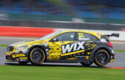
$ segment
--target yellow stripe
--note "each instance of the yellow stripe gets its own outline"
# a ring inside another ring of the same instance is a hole
[[[29,59],[26,57],[20,57],[20,59]]]
[[[8,60],[8,62],[12,62],[12,60]]]
[[[82,52],[86,51],[85,50],[82,50],[78,51],[67,53],[60,55],[63,56],[74,54]]]
[[[89,59],[89,56],[86,56],[86,59]]]
[[[22,57],[26,55],[24,54],[15,54],[11,56],[14,58],[18,57]]]

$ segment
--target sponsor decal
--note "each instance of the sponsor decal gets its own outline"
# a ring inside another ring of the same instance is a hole
[[[86,42],[76,42],[78,43],[67,44],[62,46],[62,52],[63,54],[66,53],[77,51],[82,50],[84,50],[84,43]]]
[[[97,36],[100,37],[102,35],[99,33],[97,33]]]
[[[48,43],[46,40],[44,43]]]
[[[59,59],[63,60],[71,58],[74,58],[79,59],[76,57],[80,56],[83,56],[85,54],[83,53],[76,53],[78,54],[73,54],[65,56],[63,56]]]
[[[88,38],[79,38],[79,40],[91,40]]]

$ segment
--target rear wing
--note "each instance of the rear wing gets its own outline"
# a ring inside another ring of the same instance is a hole
[[[119,33],[113,33],[111,34],[110,34],[104,35],[109,38],[110,37],[119,37]]]

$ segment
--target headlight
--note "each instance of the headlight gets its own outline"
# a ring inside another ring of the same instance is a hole
[[[18,52],[18,51],[26,49],[28,46],[29,45],[23,45],[16,47],[15,51]]]

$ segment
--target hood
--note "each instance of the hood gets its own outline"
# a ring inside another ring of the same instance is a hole
[[[34,40],[36,41],[25,42],[25,44],[29,45],[33,45],[44,44],[49,43],[47,41],[43,40]]]
[[[29,45],[44,45],[49,43],[45,40],[33,40],[35,41],[30,41],[26,42],[26,41],[17,42],[13,44],[9,45],[11,46],[15,46],[26,45],[24,44]]]
[[[20,41],[22,42],[18,42],[11,44],[10,45],[10,46],[14,46],[20,44],[25,43],[25,41]]]

